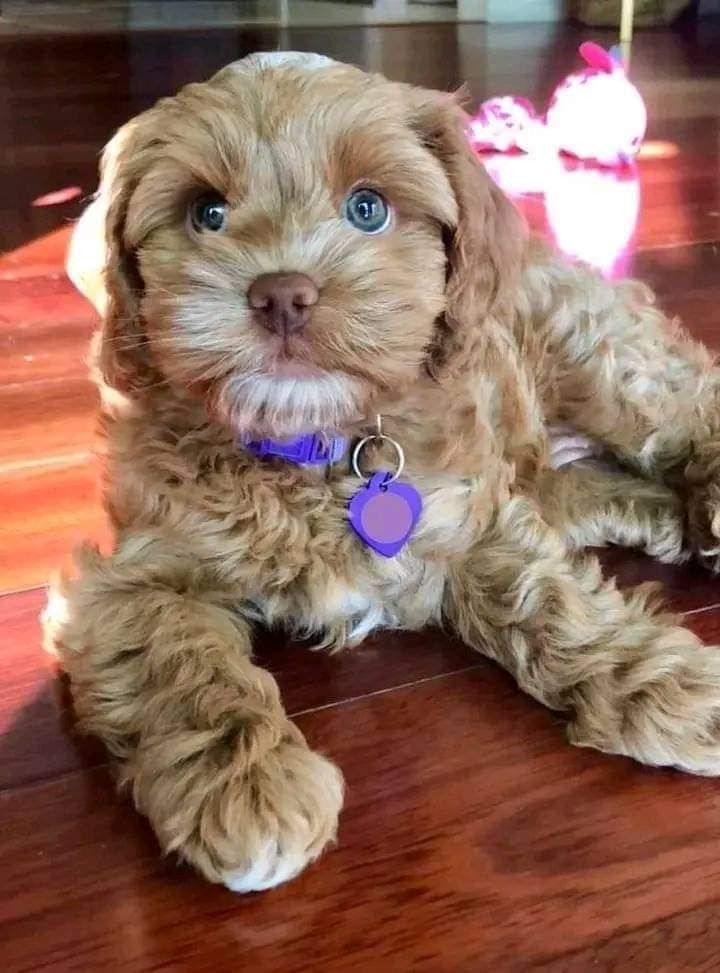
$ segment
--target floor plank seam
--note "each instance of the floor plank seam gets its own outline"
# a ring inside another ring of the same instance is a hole
[[[49,583],[43,583],[45,584],[32,585],[15,589],[4,590],[0,592],[0,605],[3,599],[35,592],[46,592],[49,588]]]
[[[4,800],[11,796],[39,789],[78,777],[82,777],[103,770],[109,771],[116,765],[109,759],[92,765],[71,769],[54,774],[15,785],[0,785],[0,801]]]
[[[713,602],[709,604],[694,609],[690,609],[680,613],[681,618],[686,618],[700,614],[720,608],[720,602]]]
[[[440,673],[388,687],[384,687],[373,691],[333,702],[288,713],[288,716],[294,719],[300,716],[337,708],[360,701],[377,697],[405,689],[412,688],[451,677],[456,676],[487,667],[490,660],[480,656],[481,661],[465,667],[446,672]]]
[[[32,460],[12,460],[5,462],[0,462],[0,478],[4,475],[13,475],[32,470],[55,469],[72,466],[79,463],[83,464],[95,458],[97,454],[90,450],[84,450],[79,452],[50,454],[46,455],[41,458]]]
[[[289,711],[287,715],[292,719],[302,716],[342,707],[346,705],[412,688],[451,677],[456,677],[489,666],[489,660],[483,659],[476,664],[414,680],[318,706],[295,711]],[[11,794],[24,792],[97,771],[102,769],[109,770],[115,765],[111,759],[87,766],[83,766],[16,785],[0,786],[0,800]]]

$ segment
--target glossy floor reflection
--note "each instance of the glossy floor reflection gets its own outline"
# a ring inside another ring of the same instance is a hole
[[[107,544],[93,464],[95,392],[87,380],[84,358],[95,315],[63,276],[63,256],[78,201],[33,208],[36,197],[75,185],[92,192],[98,151],[118,124],[166,93],[253,49],[313,49],[418,83],[449,89],[467,78],[474,103],[511,90],[544,104],[556,81],[575,66],[577,46],[590,32],[556,25],[493,28],[470,24],[333,30],[252,28],[237,30],[0,37],[0,178],[0,592],[0,845],[5,893],[0,904],[0,969],[7,972],[190,970],[334,971],[617,970],[715,970],[720,952],[720,925],[716,920],[720,794],[717,784],[567,747],[558,719],[522,695],[502,673],[440,633],[386,634],[340,657],[317,656],[272,634],[259,648],[261,660],[277,674],[287,703],[310,740],[342,765],[350,787],[337,848],[290,886],[241,900],[160,858],[148,828],[114,792],[103,749],[73,736],[67,696],[41,646],[37,616],[44,599],[43,585],[77,540],[90,534]],[[665,307],[682,316],[693,333],[720,350],[719,272],[720,268],[720,26],[709,21],[678,30],[641,32],[632,66],[650,113],[649,148],[626,183],[584,166],[547,172],[509,160],[496,171],[539,231],[553,236],[563,248],[615,272],[623,265],[655,286]],[[720,642],[720,584],[698,568],[666,568],[625,552],[607,552],[605,562],[626,586],[648,579],[664,581],[670,603],[707,642]]]

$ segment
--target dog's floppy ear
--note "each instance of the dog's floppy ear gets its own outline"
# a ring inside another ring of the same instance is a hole
[[[125,226],[128,204],[138,180],[128,164],[136,149],[137,121],[131,121],[117,131],[104,150],[100,167],[100,185],[93,201],[82,214],[73,234],[66,264],[68,275],[77,288],[95,306],[102,318],[102,327],[94,346],[94,365],[103,384],[126,394],[136,391],[148,382],[149,372],[144,353],[144,334],[141,324],[139,307],[143,288],[135,254],[125,241]]]
[[[444,364],[469,342],[487,315],[499,310],[516,285],[521,265],[526,236],[525,223],[518,211],[491,179],[470,145],[466,132],[468,120],[457,96],[415,89],[412,98],[413,103],[411,124],[419,134],[424,145],[440,160],[457,202],[457,220],[455,225],[446,227],[446,246],[448,265],[445,317],[441,323],[433,353],[433,365]]]

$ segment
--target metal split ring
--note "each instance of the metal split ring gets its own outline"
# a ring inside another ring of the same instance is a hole
[[[362,451],[368,443],[375,441],[377,442],[382,441],[389,443],[393,448],[396,454],[397,469],[386,482],[388,484],[398,479],[402,473],[405,463],[405,457],[404,452],[400,444],[395,440],[381,432],[379,427],[378,431],[367,436],[358,442],[353,451],[351,460],[353,470],[356,476],[361,479],[368,479],[367,475],[362,472],[359,465],[359,459]]]

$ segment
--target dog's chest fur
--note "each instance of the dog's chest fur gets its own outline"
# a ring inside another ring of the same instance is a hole
[[[479,485],[454,476],[418,477],[413,480],[423,499],[423,512],[407,547],[393,558],[384,558],[365,546],[349,526],[347,511],[349,500],[364,485],[354,476],[340,476],[324,481],[316,471],[299,471],[273,462],[256,464],[241,473],[233,491],[232,512],[228,511],[225,544],[251,602],[263,620],[325,635],[329,643],[357,642],[377,627],[417,628],[439,619],[448,561],[470,543],[473,498]]]
[[[328,478],[319,470],[300,469],[280,461],[257,461],[232,448],[190,440],[163,445],[146,429],[137,429],[118,457],[109,498],[109,510],[118,529],[159,529],[201,554],[248,607],[266,622],[287,625],[299,631],[319,633],[334,645],[358,641],[377,626],[416,628],[439,619],[448,563],[464,552],[481,530],[481,519],[488,516],[488,486],[482,478],[450,474],[407,474],[423,498],[423,512],[407,547],[394,558],[384,558],[366,547],[350,528],[347,512],[349,500],[364,485],[357,477],[334,471]]]

